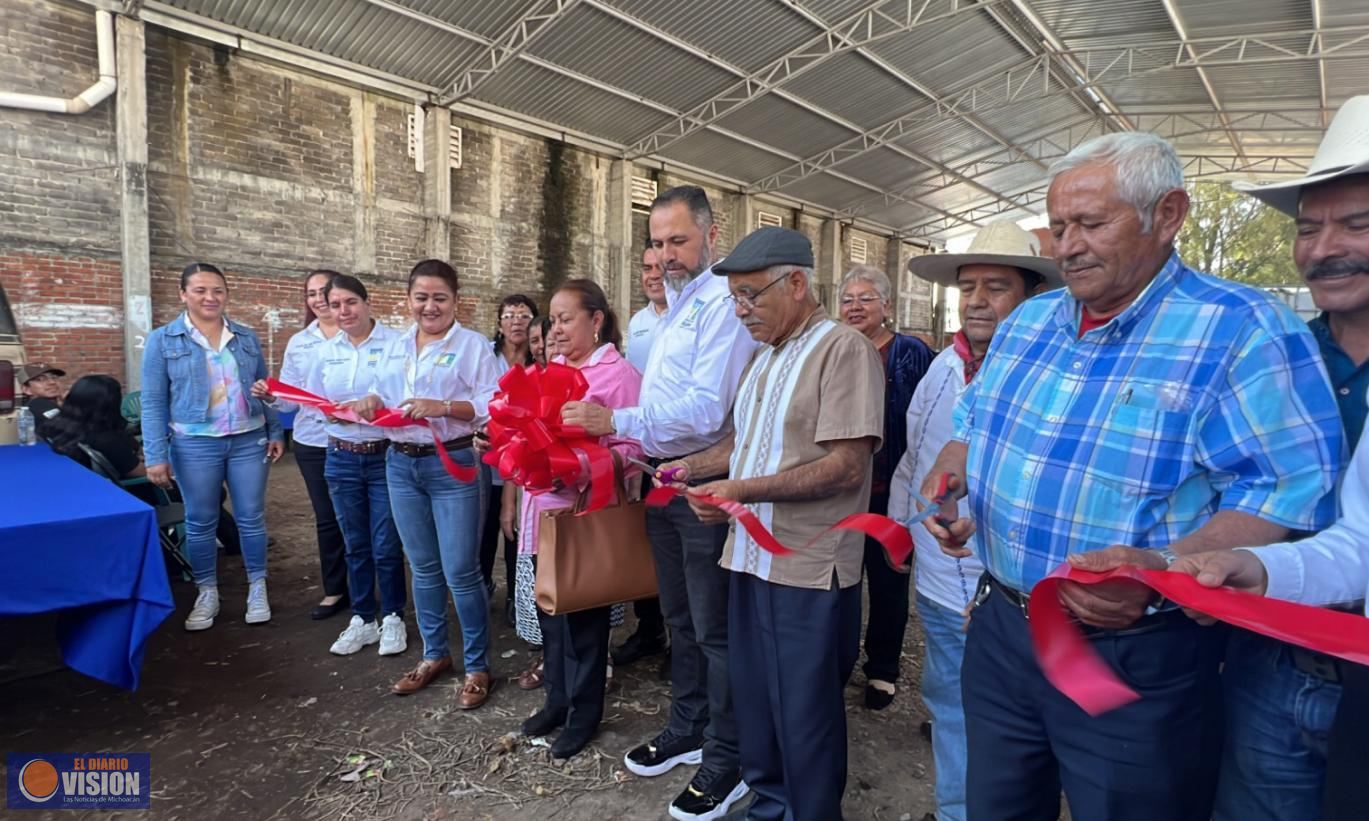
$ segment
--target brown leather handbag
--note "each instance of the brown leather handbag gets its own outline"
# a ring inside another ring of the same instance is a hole
[[[629,500],[621,465],[615,457],[616,503],[585,515],[576,515],[586,504],[589,491],[582,492],[573,507],[540,513],[535,594],[538,607],[552,616],[656,596],[658,591],[655,565],[645,528],[645,502]]]

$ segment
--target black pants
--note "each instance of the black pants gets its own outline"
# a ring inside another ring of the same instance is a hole
[[[484,513],[480,545],[480,560],[482,576],[487,585],[491,585],[500,540],[502,536],[501,522],[503,485],[494,485],[490,479],[492,475],[491,468],[482,464],[480,481],[485,482],[488,491],[487,506]],[[504,541],[504,561],[506,573],[506,599],[512,602],[516,569],[517,546],[516,541]]]
[[[775,585],[748,574],[732,572],[729,611],[730,672],[740,740],[741,776],[756,794],[747,819],[786,821],[830,821],[841,818],[841,802],[847,780],[847,737],[843,691],[859,653],[861,598],[859,585],[823,590]]]
[[[972,613],[961,677],[968,747],[967,810],[968,821],[1056,821],[1063,787],[1073,817],[1090,821],[1208,821],[1211,816],[1222,743],[1221,684],[1218,671],[1224,652],[1224,629],[1202,627],[1177,612],[1149,631],[1096,631],[1089,642],[1111,669],[1141,696],[1138,701],[1092,718],[1053,687],[1038,668],[1024,612],[995,589]]]
[[[1369,813],[1369,710],[1369,667],[1341,662],[1342,695],[1329,737],[1323,821],[1362,821]]]
[[[347,567],[344,542],[324,476],[327,448],[315,447],[296,442],[293,448],[297,464],[304,480],[314,514],[324,596],[346,596],[348,592],[347,581]]]
[[[895,571],[890,565],[881,543],[867,537],[865,541],[864,570],[868,586],[869,614],[864,643],[866,659],[863,669],[867,679],[896,682],[899,676],[899,661],[909,615],[909,597],[911,573]],[[870,513],[886,515],[888,507],[888,494],[871,496]]]
[[[706,525],[695,516],[684,499],[676,498],[665,507],[647,509],[646,526],[657,570],[660,606],[671,631],[672,698],[669,728],[678,735],[704,737],[702,767],[711,772],[735,772],[739,765],[737,728],[733,712],[731,684],[728,675],[728,593],[730,572],[718,566],[729,525]]]
[[[658,597],[644,599],[640,599],[634,602],[634,612],[637,619],[637,624],[635,631],[645,636],[664,636],[665,628],[664,619]]]
[[[603,716],[608,664],[611,608],[603,607],[553,617],[538,609],[538,620],[543,636],[544,686],[546,694],[546,709],[551,711],[567,710],[566,728],[591,732],[598,726]]]

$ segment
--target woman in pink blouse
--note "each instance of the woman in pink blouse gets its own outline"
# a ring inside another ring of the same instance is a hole
[[[544,689],[547,697],[543,708],[523,723],[523,732],[530,736],[544,736],[559,728],[565,728],[550,748],[554,758],[569,758],[583,749],[595,732],[602,718],[607,674],[611,608],[606,607],[556,616],[538,611],[544,645]],[[636,406],[642,377],[620,353],[621,336],[619,323],[602,289],[591,280],[577,279],[562,283],[552,296],[549,313],[552,319],[551,338],[557,342],[555,361],[581,369],[589,385],[585,399],[612,408]],[[536,553],[540,513],[574,505],[578,489],[568,488],[557,492],[525,497],[519,547],[520,554]],[[600,442],[621,456],[641,459],[643,454],[637,441],[605,436]]]

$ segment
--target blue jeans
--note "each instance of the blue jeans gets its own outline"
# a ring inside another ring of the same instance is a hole
[[[966,785],[967,747],[964,708],[962,704],[960,671],[966,644],[963,615],[920,594],[916,598],[916,607],[924,629],[925,647],[921,694],[932,721],[932,741],[935,770],[935,792],[938,821],[963,821],[966,817]]]
[[[344,541],[352,613],[369,623],[377,618],[376,586],[378,582],[380,612],[385,615],[403,613],[407,598],[404,558],[391,507],[386,474],[386,451],[375,454],[357,454],[330,446],[327,453],[324,475]]]
[[[450,656],[447,634],[447,590],[451,593],[461,625],[465,673],[489,672],[488,649],[489,639],[488,596],[480,569],[478,531],[483,500],[480,481],[462,484],[448,474],[437,455],[411,457],[390,449],[386,461],[386,473],[394,518],[411,568],[416,619],[424,642],[424,659],[434,660]],[[468,467],[476,464],[470,448],[450,453],[455,462]]]
[[[169,457],[185,506],[187,553],[195,583],[201,585],[216,585],[216,532],[221,504],[221,491],[226,479],[240,536],[243,560],[249,583],[266,578],[265,490],[269,469],[266,453],[267,431],[263,429],[225,437],[175,435],[171,440]]]
[[[1280,821],[1287,819],[1314,821],[1321,817],[1322,796],[1326,770],[1328,737],[1342,693],[1340,685],[1296,668],[1287,645],[1246,632],[1236,632],[1230,643],[1223,675],[1225,697],[1226,735],[1214,815],[1215,821]]]

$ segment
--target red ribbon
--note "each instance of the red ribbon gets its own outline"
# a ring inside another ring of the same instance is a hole
[[[883,546],[893,567],[903,567],[913,550],[913,542],[907,527],[886,516],[870,513],[858,513],[844,518],[809,541],[801,551],[829,532],[839,530],[859,532],[876,540]],[[775,555],[788,555],[796,551],[780,543],[751,510],[739,502],[710,495],[691,496],[700,502],[720,508],[737,520],[760,547]],[[676,497],[685,493],[681,488],[664,486],[651,489],[646,498],[647,505],[657,507],[665,506]]]
[[[407,416],[403,411],[392,408],[383,408],[377,411],[373,419],[367,421],[350,409],[336,405],[321,397],[272,378],[267,378],[268,389],[273,396],[293,403],[315,407],[324,414],[344,421],[367,424],[384,428],[395,428],[409,426],[421,426],[430,429],[438,457],[449,474],[462,483],[474,482],[478,474],[476,468],[459,465],[451,458],[435,430],[430,426],[426,419],[415,419]]]
[[[491,419],[486,429],[491,441],[491,449],[482,457],[486,463],[498,468],[501,476],[533,493],[543,493],[565,487],[589,487],[589,500],[582,514],[603,508],[613,499],[615,466],[611,451],[577,426],[563,425],[560,413],[565,403],[583,399],[589,385],[580,369],[554,362],[543,370],[533,366],[511,368],[499,381],[500,388],[488,407]]]
[[[1090,586],[1112,579],[1129,579],[1149,587],[1174,603],[1262,635],[1364,665],[1369,665],[1369,619],[1357,615],[1258,596],[1229,588],[1207,588],[1187,574],[1125,566],[1103,573],[1082,570],[1063,564],[1034,587],[1029,598],[1030,632],[1041,669],[1054,686],[1088,713],[1095,716],[1137,700],[1138,694],[1120,680],[1098,655],[1058,597],[1059,584],[1066,580]]]

